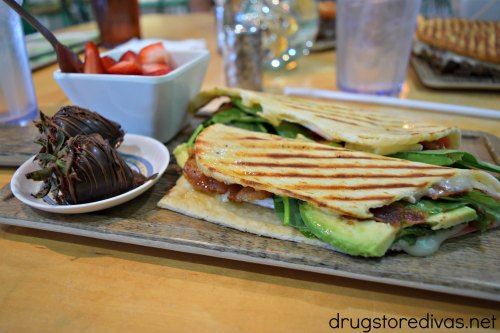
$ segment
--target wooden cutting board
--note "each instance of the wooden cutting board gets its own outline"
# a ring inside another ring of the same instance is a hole
[[[4,124],[0,124],[0,166],[12,167],[21,165],[25,161],[35,154],[39,149],[41,147],[33,142],[37,137],[38,131],[35,126],[29,126],[21,127]]]
[[[0,191],[0,223],[78,235],[145,246],[264,264],[403,286],[500,301],[500,229],[465,236],[446,242],[435,255],[423,258],[413,257],[403,253],[393,254],[377,259],[356,258],[308,245],[262,237],[234,230],[158,208],[156,204],[175,183],[180,171],[176,164],[171,164],[159,182],[143,195],[123,205],[93,213],[73,215],[61,215],[43,212],[23,204],[14,197],[7,186]],[[499,164],[500,139],[487,134],[474,132],[464,132],[463,148],[484,160]],[[188,127],[177,140],[169,145],[170,150],[193,131]]]

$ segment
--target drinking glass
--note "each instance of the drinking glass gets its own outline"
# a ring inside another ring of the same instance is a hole
[[[0,1],[0,59],[2,63],[0,67],[0,123],[6,123],[15,124],[23,126],[28,124],[37,117],[38,113],[37,102],[30,69],[20,17],[2,1]]]
[[[416,21],[420,8],[421,0],[337,0],[337,84],[339,89],[344,91],[362,93],[384,95],[398,95],[401,90],[406,75],[410,54],[413,36],[416,28]]]

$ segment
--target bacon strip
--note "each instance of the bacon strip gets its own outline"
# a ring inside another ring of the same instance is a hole
[[[214,192],[220,194],[228,193],[227,197],[229,201],[238,202],[250,202],[265,199],[273,196],[273,194],[269,192],[260,190],[255,190],[254,188],[247,186],[242,186],[238,184],[231,184],[229,185],[214,179],[203,174],[199,169],[196,163],[194,156],[190,156],[186,162],[182,173],[192,186],[197,190],[208,192]]]
[[[425,212],[415,209],[408,208],[400,203],[396,202],[389,205],[377,208],[374,208],[370,210],[374,215],[374,220],[380,222],[389,223],[398,227],[401,223],[410,224],[408,225],[422,224],[426,222],[427,216]]]

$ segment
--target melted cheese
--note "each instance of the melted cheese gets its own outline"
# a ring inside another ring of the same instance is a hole
[[[500,183],[491,174],[477,170],[465,170],[468,172],[459,174],[453,177],[444,179],[428,189],[423,194],[424,196],[435,197],[440,197],[448,195],[451,193],[457,193],[469,191],[476,189],[485,192],[494,197],[498,198],[500,194]]]
[[[391,248],[393,250],[401,250],[411,255],[416,256],[427,256],[437,252],[443,242],[448,239],[452,238],[461,233],[466,227],[468,223],[463,223],[449,229],[444,229],[439,231],[432,235],[421,237],[419,237],[414,245],[409,245],[405,240],[400,240],[394,244]]]

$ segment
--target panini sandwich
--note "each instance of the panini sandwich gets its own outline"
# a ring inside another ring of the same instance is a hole
[[[370,111],[286,96],[232,88],[215,88],[200,93],[190,104],[190,112],[196,112],[212,101],[217,102],[221,99],[227,101],[216,105],[220,106],[211,117],[199,126],[188,142],[192,143],[197,134],[205,127],[218,123],[259,132],[265,132],[291,138],[306,139],[333,146],[342,147],[352,150],[362,151],[435,165],[479,169],[500,173],[500,167],[479,160],[469,153],[458,150],[461,140],[461,131],[456,127],[427,123],[381,111]]]
[[[461,135],[459,128],[429,123],[419,123],[396,115],[352,108],[299,98],[233,88],[215,88],[200,93],[190,104],[190,111],[195,112],[211,101],[221,96],[230,97],[232,106],[239,107],[246,116],[253,114],[259,118],[263,126],[273,127],[278,135],[289,137],[295,137],[299,134],[315,138],[324,142],[343,146],[344,148],[369,152],[385,155],[405,151],[412,151],[426,149],[445,148],[454,149],[459,147]],[[231,111],[232,118],[226,117],[220,122],[227,123],[233,120],[239,122],[238,118],[234,119],[235,112]],[[221,112],[227,113],[227,104]],[[243,119],[247,124],[251,119]]]
[[[178,162],[184,170],[176,185],[161,200],[158,205],[187,215],[255,234],[327,247],[354,256],[379,257],[391,250],[402,250],[415,255],[428,255],[436,251],[445,239],[473,231],[490,229],[500,223],[500,182],[485,171],[457,169],[419,163],[305,141],[215,124],[204,129],[197,137],[194,145],[186,155],[187,159],[179,158]]]

